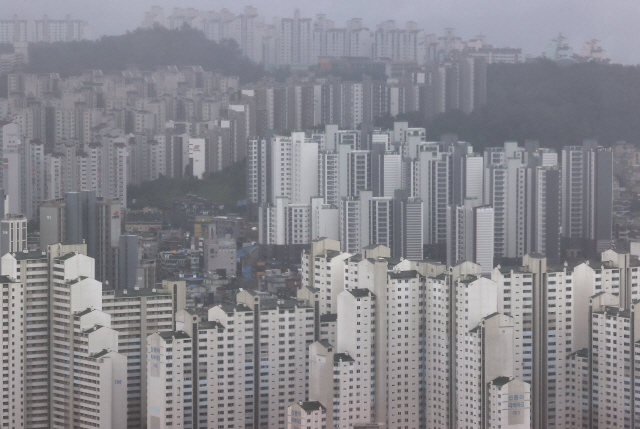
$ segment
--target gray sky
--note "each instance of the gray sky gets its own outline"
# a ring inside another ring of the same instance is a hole
[[[549,41],[561,31],[576,52],[582,42],[594,38],[602,41],[602,45],[614,62],[640,64],[640,34],[637,30],[637,22],[640,17],[640,3],[636,0],[418,0],[411,1],[383,0],[257,0],[249,1],[203,0],[0,0],[2,19],[10,18],[14,13],[29,19],[37,18],[46,12],[52,20],[69,15],[89,21],[94,37],[106,34],[118,34],[135,28],[141,23],[145,12],[152,5],[163,6],[167,16],[174,6],[189,7],[205,10],[219,10],[225,7],[235,13],[241,13],[245,4],[256,6],[260,14],[269,20],[274,16],[292,16],[294,7],[300,8],[302,16],[311,17],[321,12],[341,26],[350,18],[361,17],[365,25],[372,29],[381,21],[395,19],[402,27],[407,20],[415,21],[428,32],[442,35],[444,27],[454,27],[458,36],[467,39],[481,33],[487,36],[488,42],[500,47],[520,47],[528,54],[539,55],[546,47]]]

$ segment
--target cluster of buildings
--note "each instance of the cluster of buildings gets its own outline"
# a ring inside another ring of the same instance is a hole
[[[633,359],[636,351],[635,304],[640,293],[638,255],[608,249],[593,259],[555,264],[536,252],[488,270],[469,260],[449,265],[434,260],[393,258],[391,248],[378,244],[345,253],[340,242],[326,237],[312,242],[301,254],[301,283],[294,298],[282,298],[268,292],[249,289],[237,291],[232,301],[195,309],[188,303],[185,279],[165,279],[156,287],[119,289],[96,280],[96,266],[86,243],[52,244],[40,251],[17,247],[0,258],[0,286],[3,291],[4,334],[7,345],[2,373],[7,392],[0,419],[9,427],[57,428],[82,427],[286,428],[291,429],[342,428],[580,428],[591,425],[603,428],[632,428],[640,414],[633,391],[640,378]]]
[[[205,173],[215,172],[246,158],[248,138],[260,138],[297,129],[307,129],[330,123],[349,129],[385,116],[418,111],[425,116],[456,109],[469,112],[486,102],[486,65],[483,60],[467,57],[451,61],[428,72],[417,72],[406,78],[381,81],[365,78],[356,82],[332,77],[293,79],[281,84],[266,80],[240,87],[237,77],[226,77],[214,72],[206,72],[199,67],[163,67],[153,72],[129,71],[106,75],[94,70],[62,80],[57,74],[33,74],[13,73],[8,76],[8,98],[0,100],[1,156],[4,165],[0,185],[9,197],[10,213],[23,213],[30,219],[37,217],[39,201],[60,198],[67,192],[95,190],[98,197],[117,198],[126,206],[128,184],[137,184],[159,178],[192,176],[202,178]]]
[[[560,153],[540,147],[537,141],[527,141],[523,147],[516,142],[506,142],[503,147],[489,147],[482,153],[475,153],[472,146],[450,135],[437,142],[426,142],[423,128],[408,128],[407,122],[395,122],[393,131],[364,126],[359,130],[340,130],[335,126],[326,126],[325,132],[295,132],[290,135],[250,140],[247,161],[247,197],[257,213],[260,244],[280,246],[305,245],[322,237],[340,240],[343,251],[353,253],[366,246],[382,244],[390,248],[394,258],[420,259],[428,257],[444,261],[450,266],[464,260],[481,264],[488,273],[497,262],[521,257],[532,252],[543,254],[554,263],[565,257],[592,257],[612,246],[613,160],[611,150],[588,140],[581,146],[565,146]]]
[[[496,48],[486,43],[483,35],[465,42],[455,35],[453,29],[447,28],[443,37],[428,33],[414,22],[407,22],[403,29],[392,20],[379,23],[374,30],[367,28],[359,17],[349,20],[344,28],[340,28],[323,14],[318,14],[314,19],[302,17],[299,10],[295,10],[293,18],[274,18],[270,25],[255,7],[246,6],[242,14],[234,14],[225,9],[218,11],[202,11],[190,8],[174,8],[171,15],[166,16],[162,7],[152,7],[146,14],[141,26],[145,29],[158,25],[173,29],[179,28],[186,24],[204,32],[207,38],[218,42],[225,39],[234,40],[245,56],[258,63],[263,63],[268,68],[287,66],[305,68],[315,64],[323,57],[360,57],[383,61],[413,63],[423,65],[429,62],[439,61],[452,54],[463,53],[486,59],[488,63],[508,62],[512,63],[525,61],[521,49],[507,48]]]
[[[62,19],[51,19],[45,14],[42,19],[32,20],[22,19],[15,15],[10,19],[6,19],[0,20],[0,43],[12,44],[18,42],[32,42],[36,43],[43,42],[47,43],[60,42],[67,42],[91,39],[91,33],[89,25],[86,21],[74,19],[69,15]]]
[[[602,46],[600,41],[596,39],[592,39],[584,42],[576,53],[568,43],[568,39],[560,34],[550,41],[545,51],[542,53],[542,57],[567,64],[582,62],[588,62],[609,63],[610,59]]]
[[[283,83],[263,81],[243,87],[243,94],[255,93],[257,105],[257,136],[267,135],[260,130],[304,130],[326,124],[335,124],[344,129],[356,128],[362,122],[373,122],[379,118],[408,113],[418,113],[425,118],[453,110],[461,110],[466,113],[486,104],[486,93],[487,72],[485,59],[466,56],[442,62],[437,66],[418,69],[390,71],[391,77],[375,79],[366,75],[357,80],[347,80],[342,78],[313,76],[292,78]]]
[[[84,190],[79,192],[67,192],[62,198],[41,201],[39,205],[39,232],[36,236],[36,242],[28,240],[26,216],[7,214],[0,221],[0,230],[4,231],[0,237],[0,251],[5,253],[26,249],[46,249],[55,243],[82,244],[86,246],[86,253],[94,262],[96,279],[117,290],[152,289],[168,278],[183,278],[190,287],[202,286],[205,279],[207,284],[193,294],[203,293],[213,297],[217,287],[229,283],[238,275],[238,243],[250,248],[252,243],[246,240],[245,219],[234,215],[220,215],[220,210],[209,210],[211,205],[194,196],[174,199],[174,208],[190,204],[196,214],[184,224],[175,223],[172,229],[166,229],[162,214],[156,211],[133,211],[124,208],[119,199],[97,197],[95,191]],[[250,278],[253,264],[246,263]]]
[[[6,396],[1,412],[2,426],[38,428],[99,427],[127,428],[142,427],[146,424],[147,374],[146,338],[154,332],[174,329],[175,308],[184,308],[185,281],[164,282],[163,288],[116,290],[95,280],[94,260],[87,256],[87,244],[55,244],[41,251],[18,250],[4,255],[0,260],[0,282],[4,296],[2,307],[5,349],[2,376]]]
[[[153,71],[130,70],[106,75],[96,69],[64,80],[56,74],[9,74],[7,99],[0,100],[0,254],[4,353],[0,375],[6,390],[0,414],[2,427],[54,428],[371,429],[481,428],[488,429],[632,428],[640,424],[640,384],[635,307],[640,296],[638,249],[613,249],[614,153],[591,140],[556,152],[533,141],[511,142],[476,153],[472,145],[451,135],[427,142],[425,130],[397,121],[391,130],[374,128],[376,118],[413,111],[428,116],[455,108],[468,112],[486,101],[486,63],[522,61],[516,53],[487,48],[482,38],[462,43],[450,30],[444,38],[426,35],[411,22],[404,31],[387,21],[371,32],[355,19],[339,30],[326,17],[281,19],[268,26],[252,7],[242,15],[176,9],[168,20],[154,7],[144,22],[176,28],[187,22],[214,40],[236,39],[247,57],[273,65],[309,66],[323,56],[354,57],[431,66],[381,80],[371,77],[348,81],[333,77],[295,77],[281,84],[268,80],[241,86],[236,78],[194,67],[163,67]],[[214,201],[193,195],[174,198],[170,222],[157,210],[127,211],[127,186],[163,177],[201,177],[246,159],[248,216],[257,222],[255,229]],[[38,243],[28,241],[29,220],[40,221]]]
[[[125,72],[107,76],[98,71],[90,71],[81,76],[62,79],[56,74],[9,74],[9,98],[0,100],[1,130],[3,169],[1,186],[9,197],[10,213],[23,213],[30,219],[38,217],[38,201],[62,198],[65,193],[92,189],[100,197],[120,199],[124,207],[127,201],[127,185],[166,177],[201,176],[206,172],[216,171],[243,159],[246,135],[256,133],[249,125],[248,104],[232,104],[238,89],[238,79],[204,71],[198,67],[185,68],[167,67],[153,73]]]

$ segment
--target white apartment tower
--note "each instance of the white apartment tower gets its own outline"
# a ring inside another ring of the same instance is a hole
[[[177,327],[180,331],[152,335],[147,342],[148,402],[148,425],[153,428],[171,422],[173,426],[183,422],[185,427],[194,427],[196,418],[198,427],[220,428],[239,427],[286,427],[287,406],[307,399],[307,345],[312,343],[314,338],[314,309],[291,300],[283,302],[253,291],[242,291],[237,296],[238,306],[215,306],[208,311],[208,322],[199,322],[198,317],[187,312],[179,312]],[[184,387],[193,385],[197,367],[198,389]],[[183,344],[169,345],[179,337]]]
[[[590,338],[589,363],[590,372],[588,384],[589,388],[589,414],[592,420],[588,425],[600,428],[622,428],[633,427],[637,424],[640,407],[636,402],[635,387],[640,380],[637,372],[640,368],[640,364],[633,357],[640,355],[640,347],[638,343],[640,339],[640,319],[636,313],[637,309],[635,303],[626,308],[619,306],[619,298],[602,291],[590,298],[590,307],[591,321],[589,325]]]
[[[339,239],[339,210],[338,205],[328,204],[324,204],[324,198],[320,197],[314,197],[311,201],[310,225],[311,231],[311,240],[316,240],[324,237],[331,238],[336,240]]]
[[[320,315],[331,313],[337,313],[337,297],[344,289],[344,270],[345,260],[352,254],[340,252],[340,242],[332,239],[325,238],[311,242],[311,249],[303,251],[302,255],[301,268],[302,286],[309,286],[317,289],[319,295],[318,302],[319,307],[318,310]]]
[[[262,244],[276,244],[281,245],[286,243],[286,210],[289,202],[289,198],[282,196],[276,198],[273,204],[263,204],[259,206],[258,214],[259,230],[259,242]]]
[[[126,423],[126,395],[127,386],[126,357],[118,352],[118,333],[110,327],[111,317],[102,311],[102,284],[94,279],[94,267],[92,259],[80,253],[69,253],[52,259],[51,292],[55,304],[51,309],[52,324],[55,328],[50,342],[51,354],[60,356],[61,360],[53,360],[51,364],[50,385],[56,393],[51,402],[51,427],[67,427],[71,424],[88,428],[95,424],[124,427]],[[83,369],[85,376],[78,380],[74,374]],[[103,407],[104,402],[111,401],[112,407]]]
[[[343,180],[340,175],[338,154],[334,151],[323,151],[318,155],[319,165],[318,169],[320,177],[319,178],[319,184],[318,195],[324,197],[324,203],[338,206],[340,198],[340,180]]]
[[[260,403],[255,403],[254,414],[254,427],[261,427],[255,421],[268,422],[268,427],[284,427],[286,423],[286,406],[307,397],[308,391],[306,380],[308,370],[305,363],[308,358],[307,345],[314,341],[314,309],[297,303],[273,301],[263,295],[248,291],[241,291],[237,297],[237,302],[253,310],[255,316],[260,318],[253,327],[257,330],[253,344],[260,349],[260,368],[254,368],[254,379],[259,379]],[[280,394],[276,396],[262,390],[269,392],[273,389],[278,389]],[[256,336],[260,331],[260,339]],[[268,334],[268,339],[262,336]]]
[[[484,278],[461,278],[456,284],[455,310],[456,314],[455,327],[455,408],[457,412],[457,427],[466,428],[497,427],[486,425],[495,412],[491,409],[490,400],[491,382],[495,383],[501,378],[511,379],[515,376],[516,338],[513,318],[496,312],[498,289],[494,281]],[[500,424],[506,427],[530,428],[530,405],[529,392],[522,390],[522,397],[517,402],[517,409],[507,410],[509,425]],[[518,420],[518,424],[511,425],[514,420]]]
[[[562,201],[561,205],[562,221],[562,232],[565,250],[569,248],[573,252],[582,253],[587,249],[586,256],[592,257],[611,247],[612,233],[612,188],[613,166],[612,153],[610,149],[599,147],[596,141],[585,141],[583,146],[569,146],[562,149]]]
[[[3,255],[10,252],[21,252],[27,249],[27,219],[24,215],[11,214],[7,214],[4,219],[0,220],[0,253]]]
[[[640,282],[637,277],[640,269],[637,263],[633,262],[629,253],[621,252],[612,249],[601,253],[600,263],[586,262],[575,267],[573,271],[574,282],[581,287],[574,289],[574,305],[576,309],[588,308],[591,296],[604,292],[617,297],[619,307],[627,308],[640,297]],[[583,311],[576,311],[574,319],[574,331],[575,351],[589,347],[588,314]]]
[[[347,428],[357,424],[368,424],[374,417],[373,407],[374,397],[374,372],[373,347],[375,342],[376,322],[375,316],[376,306],[375,295],[368,289],[354,289],[340,293],[338,297],[338,317],[341,321],[341,328],[338,332],[336,347],[325,339],[310,345],[310,385],[309,398],[324,404],[333,404],[327,411],[327,420],[330,427]]]
[[[494,250],[496,257],[506,257],[510,258],[523,256],[525,252],[525,233],[526,168],[519,157],[515,156],[507,159],[504,164],[490,165],[487,169],[487,175],[485,185],[486,189],[485,198],[494,210],[495,233]]]
[[[267,199],[270,195],[267,186],[269,180],[268,169],[270,166],[268,152],[269,145],[265,139],[249,139],[247,146],[247,158],[246,162],[247,168],[247,196],[248,202],[255,204],[263,204],[268,202]]]
[[[492,206],[476,206],[478,199],[465,199],[465,206],[447,206],[447,265],[451,266],[462,261],[470,261],[481,265],[484,274],[490,273],[493,268],[494,252],[494,212]]]
[[[412,260],[418,261],[423,259],[423,250],[424,207],[421,198],[403,198],[397,195],[394,201],[394,245],[393,252],[395,257],[401,257]]]
[[[506,377],[498,377],[490,382],[488,394],[488,406],[487,413],[488,421],[485,427],[502,429],[501,428],[525,429],[530,427],[530,409],[531,399],[530,384],[517,379]]]
[[[366,191],[361,191],[359,197],[342,197],[340,204],[340,210],[339,214],[340,218],[340,240],[343,251],[349,253],[355,253],[370,243],[370,216],[369,218],[370,202],[372,199],[372,192],[368,190]]]
[[[476,327],[464,333],[464,342],[456,344],[459,349],[457,356],[457,386],[456,390],[457,400],[457,428],[479,428],[483,427],[498,428],[514,428],[525,429],[530,427],[530,388],[529,384],[513,378],[514,328],[512,318],[497,313],[484,317]],[[499,387],[510,382],[515,383],[503,391]]]
[[[285,223],[286,227],[285,236],[285,242],[288,244],[306,244],[310,242],[311,236],[311,206],[307,204],[289,204],[285,209]]]
[[[129,290],[118,290],[103,288],[102,299],[103,311],[111,316],[113,329],[119,333],[119,352],[127,357],[127,426],[131,428],[142,426],[146,422],[147,402],[147,355],[146,338],[153,333],[160,332],[169,332],[174,330],[174,313],[185,308],[185,281],[164,281],[163,283],[163,289],[144,289],[136,288]]]
[[[146,339],[147,371],[147,427],[152,428],[158,428],[172,426],[190,429],[194,427],[193,421],[194,417],[193,407],[194,403],[192,355],[196,352],[191,338],[185,331],[166,331],[152,334]]]
[[[369,238],[368,242],[376,245],[380,244],[394,249],[395,240],[399,239],[394,235],[394,211],[394,205],[396,202],[393,198],[381,197],[373,197],[369,202]]]
[[[28,20],[20,20],[17,15],[13,15],[12,19],[9,19],[0,21],[0,42],[3,43],[26,42],[29,36],[28,29]]]
[[[377,325],[375,316],[377,306],[376,297],[370,289],[353,289],[341,292],[338,296],[338,318],[340,322],[340,328],[337,332],[337,350],[346,355],[338,355],[338,359],[344,361],[353,361],[350,366],[348,379],[339,380],[340,384],[339,390],[340,402],[339,413],[334,412],[333,418],[334,426],[343,427],[348,427],[355,423],[367,423],[375,420],[374,401],[371,392],[375,392],[374,366],[371,357],[375,355],[375,342]]]
[[[2,412],[2,423],[9,427],[49,428],[49,403],[50,399],[49,376],[49,338],[50,334],[49,303],[49,277],[47,252],[21,252],[5,254],[0,260],[2,273],[1,284],[3,296],[2,315],[5,322],[3,339],[4,343],[3,358],[5,365],[2,372],[3,385],[7,387]]]
[[[352,197],[358,197],[361,191],[371,189],[371,152],[367,150],[352,150],[347,153],[346,177],[347,185],[347,196]],[[342,176],[340,178],[344,180]]]
[[[443,151],[442,144],[436,143],[422,143],[418,149],[418,157],[414,159],[412,163],[411,186],[411,196],[422,199],[424,206],[424,244],[444,243],[446,239],[446,226],[447,220],[446,211],[447,205],[451,204],[452,199],[451,190],[451,164],[448,159],[449,154]]]
[[[302,402],[302,401],[288,407],[287,429],[326,429],[327,425],[327,408],[317,401],[310,401]]]
[[[537,253],[523,256],[523,267],[496,267],[493,271],[491,277],[498,285],[498,312],[513,317],[516,338],[515,377],[531,384],[532,398],[532,424],[534,428],[543,428],[556,427],[559,418],[563,415],[564,399],[567,393],[567,385],[563,382],[567,355],[574,351],[574,274],[567,266],[548,268],[546,258]]]

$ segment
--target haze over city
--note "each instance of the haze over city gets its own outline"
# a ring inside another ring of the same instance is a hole
[[[291,17],[295,8],[300,9],[302,16],[314,17],[316,13],[323,13],[340,25],[352,18],[362,18],[364,25],[371,29],[384,20],[396,20],[402,27],[406,21],[414,21],[429,33],[441,34],[445,27],[454,27],[457,33],[465,39],[484,34],[490,42],[499,47],[520,47],[526,55],[539,56],[551,39],[561,33],[569,39],[569,43],[576,49],[582,42],[592,39],[599,39],[614,63],[640,64],[640,46],[637,30],[637,18],[640,14],[640,3],[627,0],[588,2],[573,0],[556,1],[552,0],[520,1],[492,0],[477,1],[459,0],[433,0],[416,2],[384,0],[356,0],[350,1],[328,0],[321,2],[309,0],[292,0],[240,2],[228,2],[221,0],[152,1],[102,0],[83,1],[79,0],[62,1],[56,0],[2,1],[4,19],[14,14],[26,19],[39,19],[44,12],[52,19],[61,19],[67,14],[89,22],[94,37],[118,34],[137,28],[151,5],[163,7],[167,16],[173,7],[191,7],[202,10],[219,10],[225,8],[236,14],[241,13],[244,5],[252,5],[269,20],[274,16]]]
[[[640,65],[640,39],[636,30],[640,9],[637,2],[451,0],[447,1],[321,0],[239,2],[158,0],[0,0],[0,309],[2,349],[0,427],[34,429],[640,429]]]

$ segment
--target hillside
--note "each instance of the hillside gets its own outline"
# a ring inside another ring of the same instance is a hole
[[[181,179],[162,177],[154,181],[145,182],[140,185],[128,185],[128,207],[132,209],[140,209],[146,207],[155,207],[166,210],[171,209],[172,198],[181,197],[187,194],[194,194],[211,199],[216,202],[224,203],[227,208],[233,209],[238,201],[245,198],[246,186],[245,163],[241,162],[229,167],[223,171],[207,175],[201,180],[190,178]]]
[[[99,69],[106,73],[123,70],[132,65],[144,70],[154,70],[157,66],[175,65],[179,66],[190,65],[200,65],[207,71],[219,70],[228,75],[239,76],[242,83],[253,82],[265,75],[263,67],[243,57],[236,43],[232,41],[215,42],[207,39],[201,31],[186,27],[176,30],[170,30],[159,26],[151,29],[140,29],[117,36],[105,36],[95,41],[83,41],[29,44],[30,63],[26,71],[30,73],[42,73],[55,72],[64,77],[80,75],[83,70]]]
[[[509,64],[492,65],[488,68],[487,89],[487,105],[467,115],[459,111],[448,112],[425,121],[412,114],[399,116],[399,119],[408,119],[411,126],[421,126],[426,128],[429,139],[434,140],[446,133],[457,133],[460,139],[472,142],[479,149],[489,146],[501,144],[506,140],[538,139],[542,146],[560,148],[565,145],[581,143],[584,138],[595,138],[602,144],[608,146],[617,141],[640,142],[640,67],[589,63],[561,67],[549,60],[539,60],[529,63],[513,65]]]

